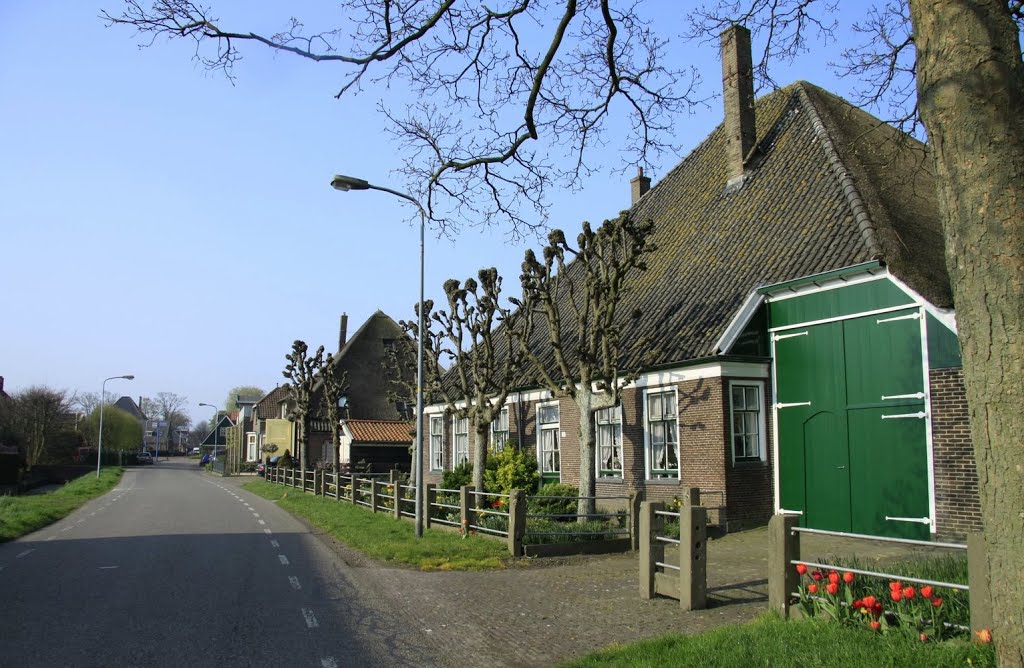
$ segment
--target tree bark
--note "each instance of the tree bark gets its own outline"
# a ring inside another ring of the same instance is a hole
[[[474,422],[475,441],[473,449],[473,484],[476,492],[484,492],[484,472],[486,467],[488,439],[491,419],[482,419],[488,417],[489,411],[487,415],[479,415]],[[477,496],[477,507],[482,507],[483,497]]]
[[[1024,666],[1024,588],[1018,584],[1024,571],[1024,411],[1024,378],[1024,211],[1024,127],[1020,115],[1024,105],[1024,79],[1018,30],[1003,0],[911,0],[911,12],[917,56],[917,84],[921,117],[928,132],[936,176],[938,200],[945,230],[947,263],[954,293],[980,493],[989,573],[998,578],[990,584],[999,666]]]
[[[615,398],[606,393],[594,393],[589,383],[584,383],[577,391],[574,399],[579,411],[579,446],[580,460],[578,513],[580,522],[592,519],[586,516],[596,513],[596,502],[593,498],[596,494],[596,449],[595,416],[596,411],[615,406]]]

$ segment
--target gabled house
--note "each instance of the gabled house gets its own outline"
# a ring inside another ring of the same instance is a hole
[[[333,447],[331,430],[324,403],[322,384],[318,383],[313,392],[313,405],[317,408],[312,423],[309,447],[310,464],[353,464],[364,461],[373,465],[375,470],[386,470],[390,468],[409,470],[413,404],[406,397],[409,393],[409,382],[399,382],[397,374],[412,367],[412,360],[402,359],[394,370],[390,368],[396,355],[403,359],[412,349],[407,343],[408,337],[397,322],[379,309],[348,339],[347,334],[348,315],[341,315],[338,352],[332,356],[332,364],[321,371],[346,380],[347,387],[341,399],[343,434],[338,448]]]
[[[270,457],[283,455],[286,449],[294,453],[295,448],[294,437],[294,424],[288,419],[289,407],[289,390],[287,386],[278,386],[256,402],[253,408],[253,425],[252,429],[256,443],[255,452],[246,451],[246,460],[251,462],[265,460]]]
[[[954,314],[927,147],[817,86],[802,81],[754,100],[749,31],[736,25],[722,34],[725,121],[655,186],[641,172],[632,182],[632,217],[653,220],[655,251],[645,272],[635,276],[618,310],[623,326],[623,368],[643,369],[619,406],[596,414],[598,495],[642,494],[651,501],[681,498],[687,488],[700,487],[704,504],[721,509],[712,518],[731,530],[765,523],[773,513],[795,513],[810,527],[905,537],[958,536],[981,526]],[[578,412],[574,403],[528,383],[510,396],[500,418],[491,426],[491,443],[511,442],[536,451],[543,480],[579,483]],[[472,427],[437,405],[426,408],[424,419],[425,479],[431,483],[477,448]]]
[[[208,451],[218,456],[226,451],[228,444],[228,432],[236,424],[231,415],[219,413],[216,421],[216,425],[202,441],[200,445],[204,451]]]

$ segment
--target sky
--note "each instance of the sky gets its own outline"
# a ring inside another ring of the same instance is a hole
[[[333,173],[345,173],[399,190],[400,148],[392,143],[375,104],[402,101],[401,90],[370,90],[354,98],[334,99],[341,73],[332,67],[247,44],[233,84],[193,63],[190,43],[162,41],[142,50],[130,29],[103,26],[100,9],[119,14],[119,0],[9,0],[0,4],[0,315],[0,373],[10,394],[37,384],[75,392],[99,392],[103,378],[133,373],[135,381],[108,381],[107,393],[142,398],[169,391],[187,398],[186,410],[196,422],[211,415],[199,402],[222,405],[231,387],[252,384],[268,391],[284,381],[282,370],[294,339],[336,351],[340,314],[347,313],[350,335],[378,308],[397,320],[412,318],[419,285],[418,229],[413,208],[397,197],[374,191],[341,193],[328,187]],[[520,264],[526,247],[540,248],[538,240],[511,245],[500,228],[487,232],[467,231],[454,240],[426,233],[426,298],[439,301],[446,278],[466,279],[485,266],[498,267],[508,293],[516,294]],[[580,192],[556,193],[550,203],[550,223],[574,236],[582,220],[598,223],[629,207],[629,175],[615,174],[622,146],[612,141],[598,158],[604,169],[585,181]],[[278,3],[211,0],[225,26],[274,32],[293,15],[329,23],[329,10],[313,2]],[[642,2],[672,43],[670,57],[702,68],[704,95],[717,95],[722,79],[716,44],[687,43],[678,36],[686,28],[675,2]],[[803,78],[847,97],[854,82],[836,80],[819,52],[773,72],[782,85]],[[688,152],[722,121],[721,101],[717,98],[677,123]],[[647,173],[655,185],[686,153],[666,157]]]

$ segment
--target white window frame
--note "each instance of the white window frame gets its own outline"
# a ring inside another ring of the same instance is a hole
[[[536,410],[537,438],[537,457],[539,473],[543,476],[546,473],[558,473],[561,480],[560,433],[560,403],[556,401],[554,402],[538,403]],[[547,470],[543,468],[544,464],[544,432],[548,431],[554,432],[555,446],[554,451],[556,455],[557,462],[557,469],[553,470]],[[541,413],[543,409],[552,407],[556,409],[559,418],[557,422],[541,423]]]
[[[765,382],[757,380],[730,380],[728,384],[729,398],[729,431],[730,437],[729,446],[733,465],[765,461],[767,447],[766,442],[766,421]],[[757,424],[758,433],[757,438],[757,452],[755,457],[736,457],[735,411],[733,393],[733,387],[757,387],[758,395]]]
[[[443,453],[444,447],[444,420],[442,415],[429,415],[430,443],[430,470],[434,472],[439,472],[443,471],[444,461]]]
[[[504,406],[499,412],[498,417],[490,424],[490,446],[494,452],[501,452],[509,438],[509,410],[508,406]],[[503,434],[502,438],[497,437],[499,434]],[[499,429],[494,429],[497,423]]]
[[[649,389],[644,391],[643,399],[644,427],[644,451],[646,479],[651,480],[678,480],[681,476],[681,466],[678,406],[678,389],[674,386],[663,386]],[[662,468],[658,470],[659,474],[656,478],[653,459],[653,448],[651,430],[651,418],[649,414],[649,403],[651,395],[662,395],[670,392],[673,396],[672,404],[676,407],[674,411],[675,419],[675,452],[676,464],[675,475],[660,475]]]
[[[623,475],[623,451],[622,410],[620,405],[594,411],[594,427],[596,478],[601,479],[621,479]],[[610,431],[612,435],[611,453],[613,468],[608,470],[603,466],[605,457],[602,453],[602,444],[601,435]],[[617,458],[619,467],[614,469],[614,462]]]
[[[469,448],[468,444],[469,436],[469,422],[468,417],[464,417],[452,416],[453,442],[452,446],[453,452],[452,464],[453,468],[457,467],[465,463],[469,462]]]

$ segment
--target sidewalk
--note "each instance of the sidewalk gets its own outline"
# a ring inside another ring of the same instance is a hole
[[[351,567],[357,588],[395,610],[422,633],[423,639],[447,659],[446,664],[466,668],[481,666],[551,666],[614,644],[623,644],[670,633],[697,634],[723,625],[747,622],[767,610],[767,528],[727,535],[708,544],[708,577],[709,609],[682,613],[676,600],[663,598],[647,601],[640,599],[638,554],[531,560],[503,571],[426,573],[382,566],[338,545],[334,546]],[[908,555],[914,549],[896,545],[804,536],[802,557],[837,555],[887,559]]]

